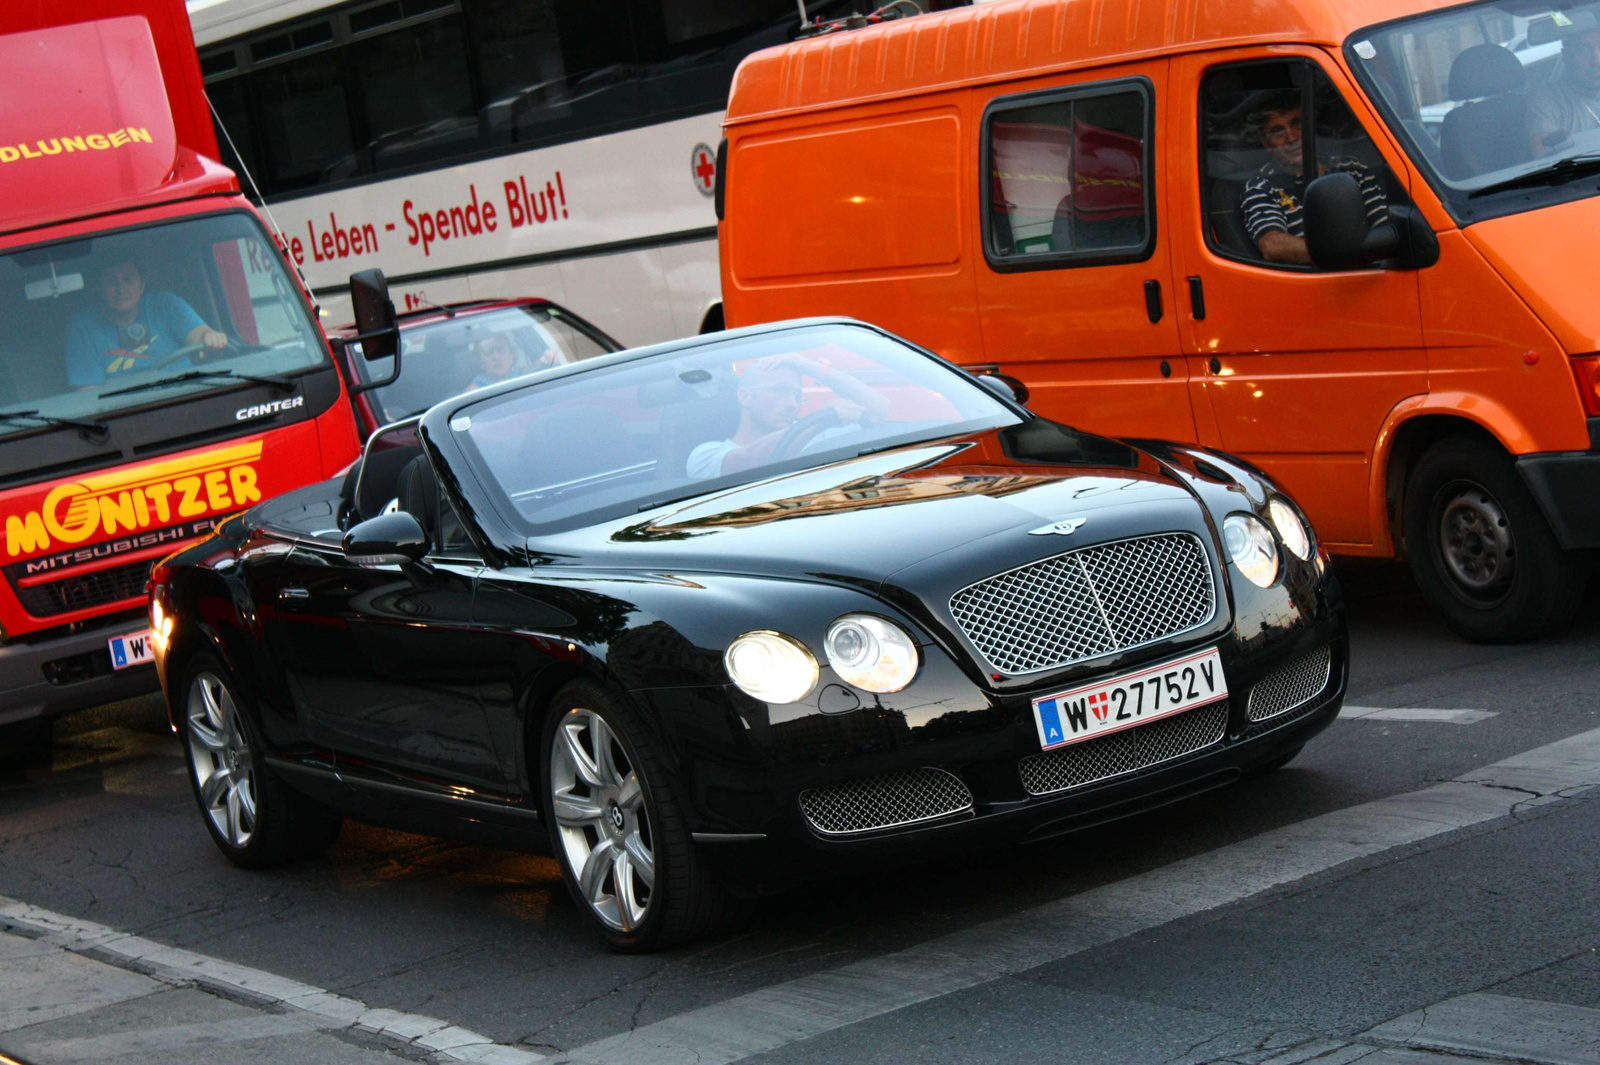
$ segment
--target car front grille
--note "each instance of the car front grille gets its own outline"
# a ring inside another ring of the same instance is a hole
[[[12,583],[24,611],[35,617],[48,617],[101,606],[143,596],[155,560],[146,560],[78,575],[67,575],[57,579],[29,586]]]
[[[1188,533],[1168,533],[1087,547],[1013,569],[970,585],[950,598],[951,613],[963,632],[995,670],[1014,675],[1036,672],[1137,647],[1201,626],[1215,614],[1217,596],[1205,549],[1198,538]]]
[[[1179,714],[1097,738],[1029,756],[1018,762],[1024,788],[1033,796],[1051,794],[1155,766],[1193,753],[1220,742],[1226,729],[1229,703],[1226,698]]]
[[[1251,722],[1260,722],[1298,709],[1322,694],[1327,688],[1331,673],[1332,656],[1330,647],[1323,646],[1270,673],[1253,687],[1248,700],[1247,715]]]
[[[947,771],[931,767],[921,768],[806,790],[799,795],[800,810],[813,829],[824,836],[839,836],[907,826],[972,810],[973,798],[965,783]]]

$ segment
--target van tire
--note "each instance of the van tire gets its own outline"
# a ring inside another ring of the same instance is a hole
[[[1480,643],[1513,643],[1529,640],[1564,626],[1578,610],[1584,593],[1585,569],[1576,557],[1562,549],[1507,452],[1488,440],[1457,436],[1438,441],[1424,453],[1413,468],[1408,481],[1402,517],[1405,548],[1414,576],[1429,605],[1461,636]]]

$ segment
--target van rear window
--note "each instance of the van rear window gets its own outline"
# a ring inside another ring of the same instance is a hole
[[[1150,92],[1147,81],[1137,80],[1031,93],[995,100],[986,113],[984,135],[986,252],[991,263],[1001,269],[1138,260],[1149,255],[1154,231],[1150,173]]]

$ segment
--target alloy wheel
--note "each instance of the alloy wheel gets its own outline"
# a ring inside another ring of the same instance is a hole
[[[244,732],[236,703],[223,680],[210,672],[201,672],[192,680],[187,701],[188,733],[192,767],[201,805],[218,834],[235,848],[245,848],[256,831],[257,801],[252,753]]]
[[[1438,510],[1438,548],[1445,571],[1460,594],[1474,602],[1488,604],[1498,601],[1509,591],[1515,572],[1515,545],[1510,524],[1499,502],[1481,486],[1467,482],[1454,482],[1441,495],[1442,504]]]
[[[550,752],[551,808],[568,865],[576,879],[581,896],[604,925],[622,932],[635,930],[648,914],[655,882],[655,862],[651,826],[639,775],[610,725],[597,713],[582,708],[570,710],[558,724]]]

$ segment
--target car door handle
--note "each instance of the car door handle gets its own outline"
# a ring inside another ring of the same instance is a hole
[[[278,597],[281,600],[295,600],[300,601],[311,599],[311,594],[307,589],[294,586],[286,586],[279,590]]]

